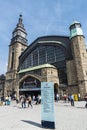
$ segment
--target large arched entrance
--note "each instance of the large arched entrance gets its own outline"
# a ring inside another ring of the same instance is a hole
[[[36,75],[29,74],[24,76],[20,79],[19,84],[19,95],[25,95],[27,98],[30,94],[32,98],[34,96],[37,97],[39,95],[41,95],[41,77],[36,76]],[[54,94],[56,98],[56,94],[58,93],[58,83],[54,83]]]
[[[35,76],[28,74],[30,75],[24,76],[21,80],[20,78],[19,87],[19,95],[25,95],[26,97],[30,95],[32,96],[36,96],[40,94],[41,94],[41,82],[39,78]]]

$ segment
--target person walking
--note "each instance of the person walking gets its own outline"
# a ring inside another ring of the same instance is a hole
[[[67,100],[67,96],[68,95],[64,94],[64,99],[65,103]]]
[[[80,101],[81,100],[80,93],[78,93],[78,101]]]
[[[75,96],[71,95],[71,106],[74,106],[74,97]]]
[[[69,93],[68,96],[68,104],[71,100],[71,97]]]
[[[57,103],[59,99],[59,94],[57,92],[56,99]]]
[[[22,108],[26,108],[26,98],[27,97],[23,96],[21,98],[21,104]]]
[[[33,107],[32,104],[32,99],[30,95],[28,98],[28,108],[30,104],[31,107]]]
[[[85,108],[87,108],[87,95],[85,95],[84,100],[86,101]]]

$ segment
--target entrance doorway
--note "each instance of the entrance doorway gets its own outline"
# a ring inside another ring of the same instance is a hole
[[[29,76],[25,78],[20,82],[19,89],[19,95],[25,95],[26,97],[31,96],[31,97],[35,96],[36,97],[41,94],[41,84],[40,80],[34,77],[30,76]]]
[[[31,97],[35,96],[36,97],[39,95],[41,95],[41,91],[40,90],[38,91],[19,91],[20,96],[21,95],[25,95],[25,97],[31,96]]]

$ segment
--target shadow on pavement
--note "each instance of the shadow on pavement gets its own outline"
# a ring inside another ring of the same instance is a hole
[[[33,121],[27,120],[20,120],[22,121],[29,124],[42,128],[41,126],[42,125],[38,123]]]
[[[75,107],[78,108],[85,109],[85,107]]]

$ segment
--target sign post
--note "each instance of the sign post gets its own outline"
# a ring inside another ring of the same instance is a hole
[[[42,106],[41,121],[42,127],[46,128],[55,129],[55,125],[54,110],[54,83],[52,82],[42,82],[41,85],[41,102]]]

